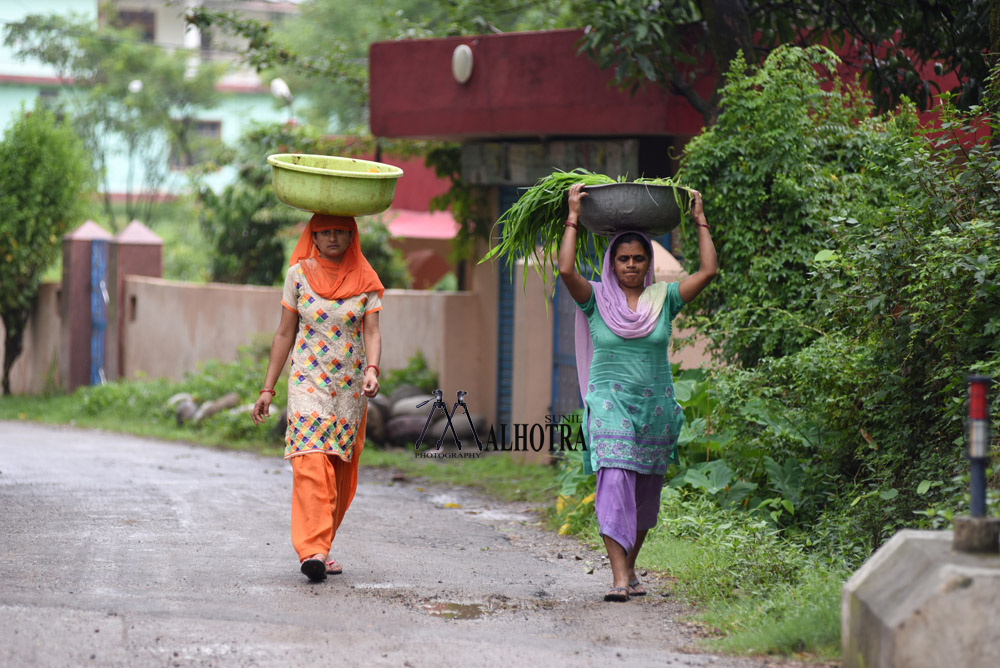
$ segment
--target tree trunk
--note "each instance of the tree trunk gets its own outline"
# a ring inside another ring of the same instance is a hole
[[[732,61],[742,52],[742,59],[748,64],[757,64],[756,51],[746,6],[745,0],[701,0],[700,5],[701,11],[707,25],[707,30],[719,79],[715,91],[707,106],[707,113],[703,114],[707,125],[713,124],[717,115],[720,98],[719,91],[724,83],[722,79],[729,69]]]
[[[2,315],[5,328],[5,343],[2,382],[2,390],[4,395],[11,395],[10,371],[23,350],[23,337],[30,311],[26,309],[15,309]]]
[[[997,78],[1000,74],[1000,22],[1000,0],[991,0],[990,5],[989,31],[990,41],[990,47],[989,51],[991,76],[987,83],[987,89],[985,97],[987,101],[987,110],[990,115],[990,122],[991,128],[990,143],[993,149],[1000,149],[1000,129],[998,125],[997,116],[1000,111],[1000,82]]]

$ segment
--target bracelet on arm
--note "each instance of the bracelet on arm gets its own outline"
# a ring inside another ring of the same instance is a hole
[[[276,396],[276,391],[272,389],[268,389],[266,388],[261,390],[259,394],[262,395],[266,393],[267,393],[273,396]]]
[[[709,229],[709,225],[706,223],[700,223],[696,222],[695,225],[697,227],[703,227],[707,229]]]
[[[365,374],[369,368],[374,368],[376,372],[376,375],[377,379],[380,375],[380,372],[379,367],[373,364],[369,364],[371,365],[366,366],[364,370]]]
[[[565,227],[573,227],[571,228],[577,229],[578,227],[577,223],[574,223],[567,220],[565,223]]]

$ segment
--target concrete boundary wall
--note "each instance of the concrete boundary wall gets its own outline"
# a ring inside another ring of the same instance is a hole
[[[281,289],[271,287],[245,286],[212,283],[198,284],[143,277],[130,276],[125,279],[123,305],[122,364],[121,375],[126,378],[134,378],[141,375],[179,380],[188,372],[196,370],[199,363],[213,359],[228,362],[236,360],[238,347],[248,345],[258,339],[270,340],[280,319]]]
[[[163,377],[179,380],[208,360],[235,361],[239,347],[259,341],[268,347],[281,314],[281,288],[222,284],[197,284],[131,275],[124,278],[122,300],[121,377]],[[467,391],[470,409],[496,422],[497,313],[496,308],[497,275],[494,267],[485,263],[472,269],[473,292],[385,290],[380,321],[383,342],[381,370],[402,369],[417,351],[422,351],[430,367],[438,372],[440,388],[451,406],[457,390]],[[512,423],[543,424],[551,411],[552,338],[552,313],[539,277],[529,270],[526,289],[519,266],[515,286],[515,328],[512,409]],[[61,284],[43,284],[25,334],[24,351],[12,369],[12,391],[16,394],[35,394],[66,386],[60,364],[65,356],[60,305]],[[690,348],[685,354],[671,358],[694,367],[706,358]]]
[[[179,380],[208,360],[235,361],[239,347],[260,341],[269,346],[281,314],[281,288],[271,287],[188,283],[148,277],[130,276],[124,280],[121,377],[163,377]],[[441,388],[452,397],[459,389],[470,393],[470,407],[493,419],[495,361],[487,353],[483,343],[494,331],[483,324],[482,300],[475,293],[401,290],[385,290],[380,321],[383,343],[381,366],[382,371],[403,368],[417,351],[422,351],[430,367],[438,372]],[[36,394],[64,386],[60,371],[62,318],[59,309],[61,284],[43,283],[24,338],[24,350],[11,371],[12,391],[16,394]],[[3,353],[3,340],[0,336],[0,357]]]
[[[131,378],[141,375],[179,379],[206,360],[235,361],[239,347],[261,342],[269,345],[281,315],[281,288],[224,284],[195,284],[133,276],[125,280],[123,376]],[[478,349],[478,319],[473,316],[479,298],[472,294],[423,291],[385,290],[380,321],[382,340],[381,367],[383,371],[405,367],[412,355],[421,350],[431,368],[438,371],[443,390],[453,392],[459,389],[481,393],[480,383],[484,381]]]

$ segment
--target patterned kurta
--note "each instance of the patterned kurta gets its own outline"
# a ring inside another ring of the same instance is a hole
[[[309,285],[300,266],[296,264],[287,271],[284,287],[282,305],[297,312],[299,316],[298,332],[292,348],[289,375],[285,458],[315,452],[336,455],[350,462],[368,400],[361,393],[366,362],[361,324],[365,315],[382,309],[378,293],[373,291],[344,299],[328,300],[316,294]]]
[[[584,408],[584,436],[590,451],[591,469],[612,468],[632,470],[642,474],[665,474],[670,461],[676,461],[675,444],[684,420],[682,409],[674,397],[672,373],[667,353],[673,318],[683,306],[677,283],[668,284],[666,299],[654,330],[646,338],[624,339],[610,330],[601,317],[594,295],[586,303],[578,305],[587,318],[593,343],[593,353]]]

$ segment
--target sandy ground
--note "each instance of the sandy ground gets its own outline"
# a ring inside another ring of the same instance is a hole
[[[358,493],[332,550],[345,571],[321,583],[310,583],[301,575],[288,535],[291,472],[282,459],[173,444],[115,434],[0,421],[0,665],[5,666],[502,666],[704,666],[741,668],[799,665],[770,658],[737,658],[705,654],[694,645],[700,629],[684,620],[685,607],[669,596],[669,582],[650,581],[651,594],[620,605],[602,602],[611,572],[601,554],[546,531],[527,507],[488,501],[467,491],[425,486],[364,467]]]

